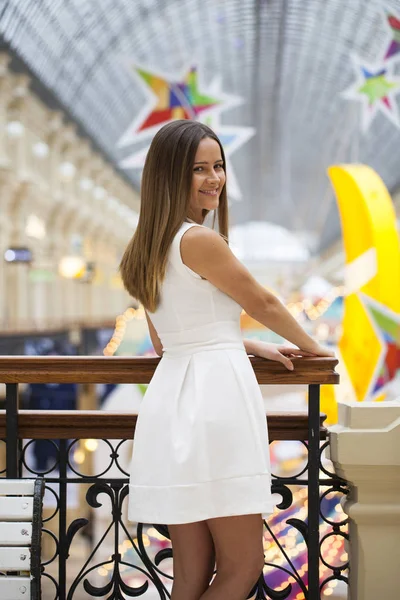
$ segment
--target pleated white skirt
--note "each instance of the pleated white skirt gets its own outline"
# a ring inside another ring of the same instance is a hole
[[[181,524],[219,517],[259,513],[266,517],[273,511],[267,426],[262,396],[250,362],[242,344],[229,343],[180,353],[166,353],[160,362],[145,395],[139,413],[135,435],[131,472],[128,516],[131,521],[161,524]]]

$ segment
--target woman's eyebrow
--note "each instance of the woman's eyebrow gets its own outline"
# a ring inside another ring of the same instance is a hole
[[[210,164],[206,161],[195,161],[194,165],[195,164]],[[215,161],[214,160],[214,164],[218,162],[223,162],[222,158]]]

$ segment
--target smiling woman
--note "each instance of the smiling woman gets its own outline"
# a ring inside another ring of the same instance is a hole
[[[143,174],[141,209],[138,227],[121,261],[122,278],[128,291],[143,303],[155,349],[162,358],[151,381],[140,409],[135,434],[130,483],[129,518],[133,521],[168,525],[173,548],[174,581],[171,600],[245,600],[263,569],[262,519],[273,512],[268,440],[263,399],[248,354],[253,354],[280,362],[293,371],[292,356],[331,355],[306,334],[275,296],[264,289],[235,257],[228,246],[225,158],[221,144],[211,129],[195,121],[177,121],[168,124],[157,133],[149,150]],[[298,346],[276,345],[242,339],[240,324],[242,308],[257,320]],[[206,216],[212,210],[218,215],[219,233],[203,225]],[[217,574],[210,586],[215,560],[217,565]]]
[[[200,224],[204,221],[203,213],[203,209],[208,211],[217,209],[219,204],[219,197],[226,181],[226,177],[224,167],[224,161],[221,155],[221,148],[218,142],[211,138],[205,138],[200,141],[196,154],[194,163],[190,206],[194,220]]]
[[[211,209],[215,211],[213,227],[217,218],[219,233],[227,239],[228,235],[228,211],[224,169],[225,157],[221,143],[213,131],[202,123],[185,120],[177,120],[166,125],[155,135],[148,153],[143,172],[141,191],[141,205],[139,219],[135,233],[127,247],[120,265],[121,274],[125,287],[132,296],[140,301],[147,310],[155,311],[160,298],[160,287],[165,275],[168,259],[168,252],[175,237],[183,223],[189,220],[201,224]]]

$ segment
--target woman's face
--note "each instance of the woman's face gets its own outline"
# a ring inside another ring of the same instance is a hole
[[[225,183],[226,178],[224,169],[224,165],[219,144],[213,138],[205,138],[200,141],[195,158],[193,170],[190,207],[195,221],[201,223],[203,220],[202,210],[214,210],[218,208],[220,195]]]

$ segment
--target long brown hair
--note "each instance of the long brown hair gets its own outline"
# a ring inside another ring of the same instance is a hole
[[[141,186],[141,202],[139,219],[136,230],[125,251],[120,264],[120,272],[124,286],[131,296],[139,300],[149,312],[154,312],[159,302],[160,287],[165,275],[168,253],[172,242],[182,223],[190,217],[190,200],[194,160],[200,141],[205,138],[212,138],[219,144],[225,169],[225,157],[221,143],[215,133],[207,126],[198,122],[187,120],[177,120],[167,124],[159,130],[153,139],[147,155],[144,167]],[[220,194],[218,210],[218,230],[223,237],[228,238],[228,205],[225,185]],[[204,219],[209,211],[203,210]]]

